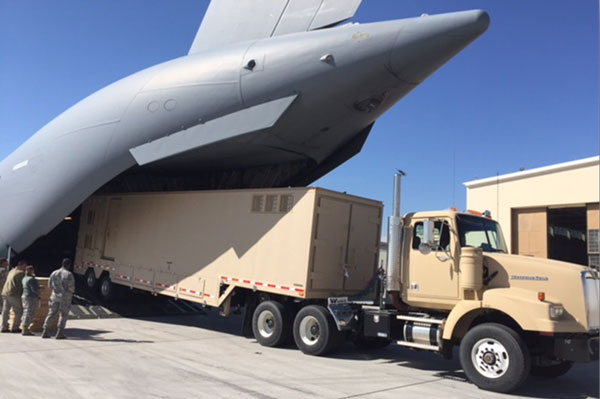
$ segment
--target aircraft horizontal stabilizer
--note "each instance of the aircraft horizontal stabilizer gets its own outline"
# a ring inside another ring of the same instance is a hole
[[[241,110],[174,134],[130,149],[130,152],[140,166],[207,145],[234,137],[272,127],[289,107],[298,95],[294,95],[278,99]]]
[[[212,0],[188,54],[201,52],[233,43],[264,38],[281,35],[318,29],[333,25],[353,17],[363,0]]]

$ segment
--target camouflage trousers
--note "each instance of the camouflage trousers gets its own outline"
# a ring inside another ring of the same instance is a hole
[[[35,297],[22,297],[22,303],[24,312],[23,315],[23,323],[22,323],[24,327],[29,328],[33,320],[36,311],[38,307],[38,299]]]
[[[65,300],[64,297],[62,301],[56,301],[50,300],[48,304],[49,304],[49,309],[48,314],[44,322],[43,329],[47,330],[51,328],[55,322],[57,314],[59,316],[58,327],[59,330],[64,330],[67,321],[70,308],[71,304],[71,299]]]
[[[2,296],[3,300],[2,319],[2,324],[1,326],[2,330],[8,329],[8,323],[11,307],[14,312],[15,316],[14,321],[12,326],[12,330],[17,330],[20,326],[23,309],[22,310],[21,296]]]

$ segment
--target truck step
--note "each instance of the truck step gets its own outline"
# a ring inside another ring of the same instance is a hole
[[[433,351],[438,351],[440,350],[439,346],[429,345],[420,343],[403,341],[395,341],[398,345],[412,348],[428,350]]]
[[[415,322],[419,323],[432,324],[436,324],[441,325],[446,320],[442,319],[436,319],[429,317],[410,316],[408,315],[398,315],[397,318],[399,320]]]

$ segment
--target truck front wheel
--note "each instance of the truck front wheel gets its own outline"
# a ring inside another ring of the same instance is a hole
[[[252,325],[253,334],[259,344],[269,347],[274,347],[283,345],[288,342],[291,331],[291,318],[288,311],[283,304],[275,301],[268,300],[261,303],[257,306],[253,314]]]
[[[495,323],[485,323],[475,327],[468,332],[463,339],[460,346],[460,359],[463,369],[469,380],[482,389],[499,392],[509,392],[518,388],[528,377],[531,365],[529,351],[520,336],[513,330],[503,325]]]
[[[310,305],[301,309],[295,317],[293,328],[294,341],[298,347],[303,353],[311,355],[323,355],[329,353],[335,349],[341,338],[341,335],[337,328],[332,316],[324,307],[316,305]]]

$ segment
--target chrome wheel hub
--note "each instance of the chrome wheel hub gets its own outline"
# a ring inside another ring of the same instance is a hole
[[[494,379],[502,377],[507,371],[509,367],[510,361],[506,348],[498,341],[494,339],[487,338],[478,341],[473,347],[471,354],[472,363],[478,372],[487,378]]]

